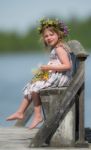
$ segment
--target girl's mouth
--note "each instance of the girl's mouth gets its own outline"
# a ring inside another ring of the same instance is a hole
[[[53,41],[54,40],[49,40],[48,43],[52,43]]]

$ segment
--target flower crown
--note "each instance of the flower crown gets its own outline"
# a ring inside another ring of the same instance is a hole
[[[39,33],[41,34],[42,33],[44,28],[53,27],[54,27],[58,30],[59,30],[64,33],[65,38],[67,36],[69,32],[68,28],[62,21],[54,19],[43,19],[41,20],[40,21],[40,26],[38,28]]]

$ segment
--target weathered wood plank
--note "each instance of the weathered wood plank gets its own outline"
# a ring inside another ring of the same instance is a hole
[[[39,148],[29,148],[29,145],[30,141],[35,135],[38,131],[40,129],[35,129],[29,130],[28,128],[18,127],[20,128],[16,127],[0,127],[0,150],[28,150],[32,149],[33,150],[39,150]],[[48,148],[42,148],[42,150],[50,150],[50,148],[46,147]],[[62,148],[61,150],[68,150],[67,146],[66,148]],[[89,150],[91,147],[89,149],[87,148],[80,149],[83,150]],[[68,149],[71,150],[75,150],[75,148],[70,148],[72,149]],[[54,148],[52,149],[57,150],[58,150],[60,149]],[[81,150],[79,149],[81,148],[76,148],[76,150]]]
[[[54,95],[58,95],[62,93],[62,91],[66,90],[67,86],[66,87],[62,87],[58,88],[60,87],[52,88],[51,87],[44,89],[42,89],[40,93],[41,96],[45,96],[46,95],[47,96],[51,94]]]
[[[75,40],[70,40],[72,41],[68,41],[67,43],[71,50],[72,51],[74,52],[76,56],[81,55],[79,54],[83,54],[83,56],[87,57],[88,55],[84,48],[79,41]]]
[[[84,83],[80,91],[79,96],[79,141],[77,142],[82,143],[84,143],[85,132],[84,128],[85,130],[84,125],[84,85],[85,87]]]
[[[0,150],[5,149],[9,150],[14,148],[18,149],[16,148],[20,149],[18,148],[22,149],[23,148],[28,148],[29,146],[30,140],[35,136],[36,132],[38,132],[39,129],[36,129],[30,130],[27,128],[21,128],[13,127],[9,127],[3,128],[5,127],[0,127]]]
[[[62,102],[57,109],[55,113],[54,111],[54,115],[53,113],[45,122],[43,126],[39,131],[35,137],[32,141],[30,145],[30,147],[40,147],[44,144],[42,143],[45,143],[47,139],[48,140],[49,137],[52,136],[58,127],[59,126],[59,122],[62,121],[65,115],[69,110],[72,106],[74,102],[74,99],[73,99],[77,93],[78,91],[81,87],[84,81],[84,74],[83,67],[83,63],[80,63],[79,67],[76,74],[73,79],[69,86],[65,91],[61,97],[60,100],[62,100]]]

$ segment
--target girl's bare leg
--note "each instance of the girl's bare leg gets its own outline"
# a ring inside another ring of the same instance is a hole
[[[29,105],[31,101],[26,98],[24,98],[18,110],[13,114],[6,118],[7,121],[16,120],[16,119],[20,119],[20,120],[24,118],[24,113],[27,108]]]
[[[41,102],[40,95],[38,93],[34,92],[32,94],[32,99],[34,103],[34,116],[32,124],[29,126],[29,129],[35,128],[39,123],[43,121],[43,119],[41,111]]]

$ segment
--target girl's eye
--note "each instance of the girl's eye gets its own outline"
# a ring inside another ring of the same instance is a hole
[[[47,37],[55,35],[52,33],[49,35],[44,35],[44,38],[48,38]]]
[[[48,36],[49,35],[44,35],[44,38],[47,38]]]
[[[50,34],[49,36],[53,36],[55,34],[51,33]]]

